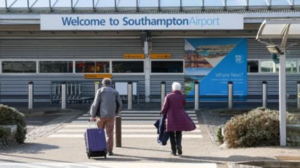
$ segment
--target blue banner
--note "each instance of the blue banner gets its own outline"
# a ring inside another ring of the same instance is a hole
[[[192,97],[195,93],[194,88],[194,82],[199,80],[200,84],[200,95],[211,96],[211,97],[226,96],[228,93],[228,82],[232,81],[234,85],[234,95],[237,95],[243,97],[247,95],[247,39],[241,38],[214,38],[210,39],[185,39],[185,94]],[[215,101],[219,99],[214,98]]]

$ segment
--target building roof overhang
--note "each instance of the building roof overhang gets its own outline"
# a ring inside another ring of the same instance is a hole
[[[281,39],[282,41],[279,47],[282,48],[287,48],[290,46],[296,45],[298,42],[293,41],[295,42],[288,43],[288,39],[295,39],[299,40],[300,38],[300,19],[273,19],[269,20],[265,20],[261,25],[258,31],[256,38],[259,41],[268,45],[273,45],[272,40],[273,39]]]

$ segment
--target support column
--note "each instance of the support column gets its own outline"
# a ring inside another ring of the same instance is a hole
[[[279,62],[280,60],[279,66],[280,64],[279,71],[279,112],[280,130],[280,146],[286,146],[286,55],[286,51],[287,50],[283,49],[284,54],[282,55],[280,55],[280,57]]]
[[[144,42],[144,46],[145,62],[145,102],[150,102],[150,73],[151,69],[150,68],[150,64],[149,51],[147,37],[146,40]]]

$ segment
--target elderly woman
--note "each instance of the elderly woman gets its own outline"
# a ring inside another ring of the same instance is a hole
[[[172,92],[168,94],[165,98],[161,113],[166,115],[166,131],[169,132],[171,145],[172,155],[176,155],[176,150],[180,156],[182,153],[182,148],[181,144],[182,138],[182,131],[190,131],[195,130],[196,126],[186,112],[184,111],[183,106],[186,105],[186,101],[181,91],[181,84],[175,81],[172,85]]]

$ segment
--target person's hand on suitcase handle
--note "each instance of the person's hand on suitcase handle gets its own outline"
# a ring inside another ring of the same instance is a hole
[[[93,122],[95,121],[95,117],[90,117],[90,121]]]

